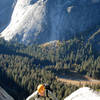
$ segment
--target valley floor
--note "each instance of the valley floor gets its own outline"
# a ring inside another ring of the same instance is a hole
[[[75,79],[72,77],[72,79],[69,75],[69,79],[67,75],[67,77],[57,77],[57,81],[59,81],[63,82],[67,84],[70,84],[78,86],[81,86],[92,85],[90,86],[95,85],[100,85],[100,80],[96,80],[91,78],[87,76],[83,76],[86,78],[84,79],[80,78],[79,80],[79,77]]]

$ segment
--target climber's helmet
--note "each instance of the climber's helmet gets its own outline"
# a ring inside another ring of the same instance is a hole
[[[41,84],[37,87],[38,94],[41,96],[44,96],[45,94],[45,85]]]

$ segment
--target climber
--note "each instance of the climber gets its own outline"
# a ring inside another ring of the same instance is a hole
[[[55,95],[51,92],[53,91],[51,90],[49,85],[40,84],[37,88],[37,91],[36,91],[25,100],[57,100],[56,96],[53,96]]]

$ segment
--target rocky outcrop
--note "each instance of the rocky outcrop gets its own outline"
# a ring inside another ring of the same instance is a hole
[[[91,89],[87,87],[82,87],[84,88],[81,88],[72,93],[72,94],[64,99],[65,100],[100,100],[100,93],[98,93],[95,91],[94,91]]]
[[[0,87],[0,100],[15,100],[8,94],[7,93],[4,89],[3,89]]]
[[[17,2],[12,15],[10,23],[6,29],[1,33],[1,37],[2,37],[6,38],[4,39],[9,41],[11,40],[16,41],[27,44],[34,43],[32,42],[43,43],[48,41],[57,40],[61,40],[68,39],[75,35],[77,33],[79,33],[85,31],[90,28],[94,27],[99,24],[100,24],[100,0],[17,0]]]

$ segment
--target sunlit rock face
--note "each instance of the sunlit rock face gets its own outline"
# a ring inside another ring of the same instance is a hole
[[[88,30],[89,28],[96,27],[94,26],[100,24],[100,0],[17,0],[17,1],[16,5],[12,14],[11,20],[7,28],[2,31],[1,33],[1,37],[4,37],[4,39],[10,41],[8,40],[16,41],[27,44],[36,43],[43,43],[48,41],[57,40],[61,40],[68,39],[75,35],[77,33],[79,33]]]
[[[100,100],[100,93],[98,93],[95,91],[94,91],[91,89],[87,87],[82,87],[84,88],[81,88],[72,93],[72,94],[64,99],[65,100]]]

